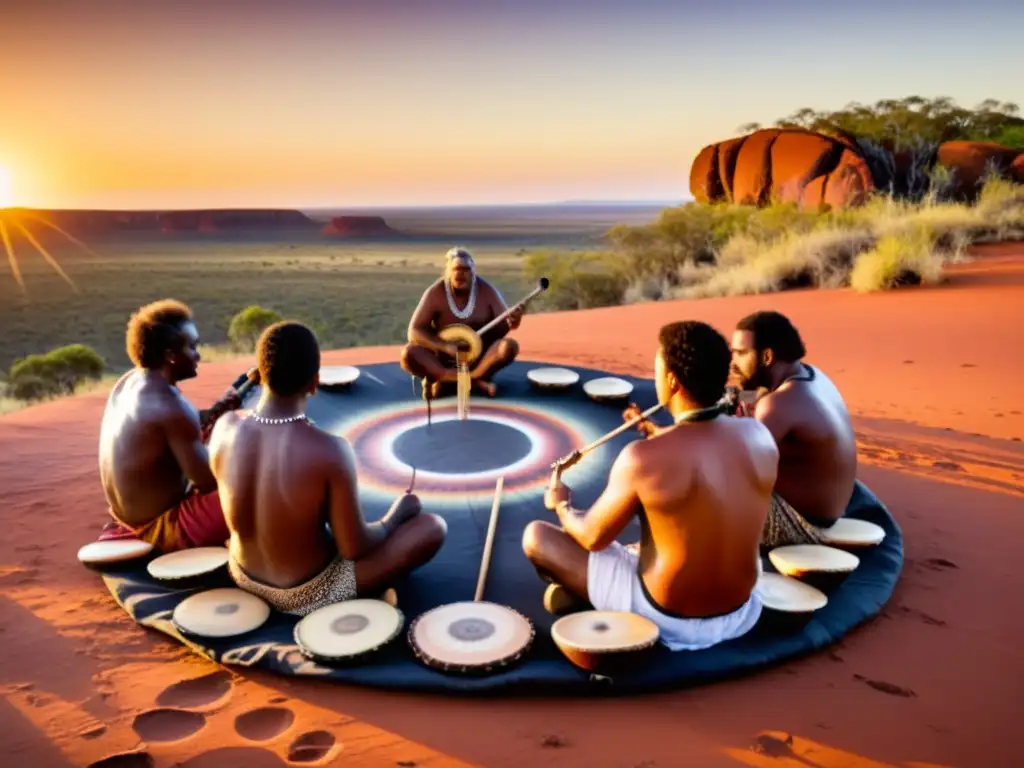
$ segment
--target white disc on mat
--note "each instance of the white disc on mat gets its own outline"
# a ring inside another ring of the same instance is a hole
[[[532,369],[526,373],[529,381],[537,386],[545,388],[567,388],[577,383],[580,377],[578,373],[567,368],[561,367],[543,367]]]
[[[95,541],[81,547],[78,551],[78,559],[82,564],[96,565],[122,562],[142,557],[150,553],[153,549],[153,545],[140,539],[127,538]]]
[[[210,573],[227,564],[229,556],[228,549],[224,547],[199,547],[190,549],[181,550],[162,555],[150,562],[147,566],[147,570],[153,578],[161,580],[175,580],[195,577]]]
[[[833,544],[838,547],[873,546],[880,544],[885,539],[885,532],[882,527],[869,521],[843,517],[839,519],[830,527],[817,529],[819,533],[829,544]]]
[[[271,613],[269,605],[260,598],[241,589],[228,587],[208,590],[191,595],[176,606],[171,619],[183,632],[202,637],[219,638],[239,635],[255,630],[266,622]]]
[[[616,377],[603,377],[588,381],[582,386],[587,395],[596,400],[626,398],[634,389],[632,384],[624,379]]]

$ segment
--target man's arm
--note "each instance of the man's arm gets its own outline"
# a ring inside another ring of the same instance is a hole
[[[424,292],[410,320],[407,333],[409,343],[424,347],[433,351],[444,351],[447,344],[440,339],[434,331],[432,325],[435,312],[434,306],[436,290],[436,283]]]
[[[567,503],[558,504],[556,511],[564,529],[579,545],[590,552],[605,549],[623,530],[638,510],[639,498],[635,488],[635,475],[636,465],[635,444],[628,444],[619,455],[612,466],[607,486],[593,506],[584,513],[571,509]]]
[[[508,306],[498,289],[488,282],[478,278],[478,282],[485,287],[489,308],[489,318],[486,322],[490,322],[507,310]],[[489,345],[505,337],[511,329],[507,320],[499,323],[487,332],[485,343]]]
[[[330,458],[331,463],[328,469],[329,512],[331,527],[339,553],[347,560],[358,560],[368,555],[383,543],[390,532],[388,524],[381,521],[370,524],[366,522],[358,501],[358,481],[354,453],[347,441],[340,439],[336,441],[337,449]]]
[[[172,409],[164,424],[167,441],[174,456],[185,475],[199,493],[209,493],[217,490],[217,484],[209,463],[208,451],[202,440],[202,434],[198,420],[182,408],[177,407]]]

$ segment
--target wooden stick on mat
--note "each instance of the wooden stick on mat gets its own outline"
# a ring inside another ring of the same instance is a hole
[[[503,488],[504,477],[500,476],[497,481],[487,534],[483,554],[474,601],[480,602],[483,597],[496,529],[500,504]]]

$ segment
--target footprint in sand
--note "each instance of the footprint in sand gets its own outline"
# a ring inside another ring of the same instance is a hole
[[[251,741],[268,741],[278,736],[284,732],[294,723],[295,715],[290,709],[278,707],[264,707],[244,712],[235,719],[235,731],[244,738]]]
[[[133,753],[124,753],[110,756],[98,761],[89,764],[86,768],[151,768],[155,765],[154,760],[150,754],[145,752],[135,752]]]
[[[336,739],[331,733],[322,730],[309,732],[301,735],[292,742],[288,749],[288,761],[296,763],[308,763],[323,760],[330,752],[335,745]]]
[[[912,690],[884,681],[870,679],[858,674],[854,674],[853,678],[864,683],[874,689],[887,694],[907,698],[914,698],[918,695]]]
[[[206,723],[206,718],[203,714],[179,709],[154,709],[140,714],[133,720],[132,729],[145,741],[154,743],[179,741],[189,737],[200,731]]]
[[[211,705],[223,698],[231,691],[231,674],[225,671],[218,671],[201,677],[174,683],[159,694],[155,703],[161,707],[190,708],[197,708]]]
[[[286,764],[274,753],[261,748],[251,747],[224,747],[201,753],[192,757],[181,763],[177,764],[177,768],[222,768],[222,766],[245,766],[245,768],[286,768]]]

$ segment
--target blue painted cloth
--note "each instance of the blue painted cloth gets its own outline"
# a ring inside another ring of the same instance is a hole
[[[317,393],[307,411],[321,428],[346,436],[357,447],[363,508],[368,520],[378,519],[407,486],[411,472],[401,459],[419,460],[430,469],[417,469],[416,489],[426,509],[442,515],[448,523],[448,538],[436,558],[396,586],[406,622],[439,605],[473,599],[497,475],[505,472],[505,487],[484,600],[513,607],[533,621],[537,634],[532,648],[518,664],[494,675],[469,677],[447,674],[422,665],[411,652],[406,631],[364,665],[329,668],[303,658],[292,638],[296,618],[274,612],[261,628],[247,635],[221,640],[197,639],[181,635],[169,620],[175,605],[201,588],[176,589],[150,578],[143,563],[102,577],[117,602],[139,623],[166,633],[220,663],[392,689],[470,692],[632,692],[683,687],[746,673],[825,647],[878,613],[893,593],[903,564],[902,531],[883,505],[862,483],[857,484],[846,514],[881,525],[887,534],[882,544],[861,553],[859,566],[801,632],[785,636],[747,636],[698,652],[671,652],[659,644],[650,662],[631,675],[601,680],[573,666],[560,654],[549,633],[554,618],[542,608],[545,585],[521,550],[523,526],[534,519],[557,520],[542,502],[550,461],[622,425],[623,404],[596,403],[583,394],[582,383],[608,374],[576,367],[581,382],[567,391],[545,391],[529,386],[525,373],[538,364],[516,362],[494,378],[501,391],[495,400],[473,396],[469,422],[453,422],[454,398],[433,402],[433,434],[423,426],[427,408],[407,376],[396,364],[362,365],[360,378],[346,390]],[[580,508],[589,506],[603,490],[611,463],[624,445],[640,436],[630,429],[587,456],[563,476]],[[656,402],[653,381],[624,377],[636,387],[629,398],[645,409]],[[625,543],[636,541],[640,531],[635,520],[619,539]],[[508,448],[495,424],[519,433],[506,432]],[[664,414],[652,420],[669,423]],[[464,476],[467,466],[477,474]]]

